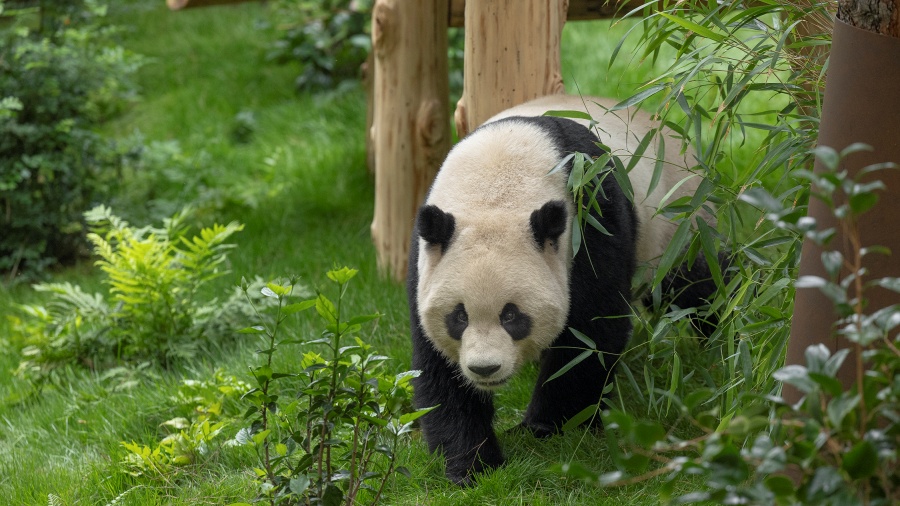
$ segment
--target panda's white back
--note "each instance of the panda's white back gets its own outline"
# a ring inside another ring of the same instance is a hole
[[[668,202],[695,193],[701,178],[686,169],[693,165],[693,153],[681,153],[679,139],[668,139],[665,145],[665,162],[662,175],[653,193],[647,196],[656,161],[658,139],[654,138],[642,157],[629,174],[634,192],[636,210],[640,224],[637,251],[638,261],[654,264],[666,249],[677,227],[665,219],[654,218],[662,200],[670,189],[679,186],[669,197]],[[627,166],[633,153],[646,133],[656,126],[650,115],[640,110],[630,109],[612,112],[607,111],[618,102],[611,99],[587,96],[559,95],[545,96],[509,109],[494,116],[487,123],[515,116],[540,116],[549,111],[586,111],[598,124],[592,129],[602,143],[610,148]],[[572,119],[585,126],[589,126],[588,120]],[[663,129],[663,136],[672,137],[671,130]],[[712,222],[711,217],[703,215],[708,222]]]

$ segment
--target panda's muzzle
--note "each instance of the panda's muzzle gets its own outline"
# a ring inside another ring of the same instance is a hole
[[[509,376],[498,379],[493,379],[490,377],[501,369],[501,364],[480,364],[478,365],[470,365],[466,367],[472,374],[467,375],[470,381],[479,388],[484,389],[493,389],[502,386],[509,380]]]

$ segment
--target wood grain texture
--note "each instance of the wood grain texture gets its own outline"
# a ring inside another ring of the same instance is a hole
[[[376,200],[371,231],[381,271],[398,280],[405,279],[410,235],[416,213],[450,145],[449,116],[448,51],[447,30],[448,0],[411,1],[405,0],[377,0],[373,11],[372,32],[374,59],[373,119],[370,133],[374,147]]]
[[[570,21],[579,20],[601,19],[614,17],[617,13],[622,14],[645,5],[647,1],[633,0],[620,1],[600,0],[569,0],[568,5],[566,19]],[[466,0],[451,0],[449,5],[450,9],[449,18],[449,26],[456,27],[462,27],[465,23],[465,12]]]
[[[494,115],[511,107],[541,96],[565,92],[561,72],[561,35],[568,7],[568,0],[468,0],[466,4],[464,74],[464,90],[455,114],[457,132],[461,138]]]

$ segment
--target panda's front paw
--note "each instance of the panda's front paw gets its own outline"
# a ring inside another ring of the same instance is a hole
[[[476,484],[476,475],[483,473],[495,468],[502,466],[504,462],[502,455],[498,452],[485,455],[472,462],[473,461],[448,460],[446,470],[446,475],[449,480],[460,486],[469,487]]]
[[[447,478],[455,484],[461,487],[467,488],[475,485],[475,481],[474,477],[470,474],[468,470],[464,469],[461,471],[457,470],[451,471],[449,468],[446,473]]]
[[[523,421],[518,427],[527,431],[532,434],[535,438],[542,439],[546,439],[561,432],[555,425],[537,422]]]

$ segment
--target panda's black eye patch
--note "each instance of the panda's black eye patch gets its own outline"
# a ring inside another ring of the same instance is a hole
[[[461,340],[463,333],[468,325],[468,315],[463,304],[460,303],[449,313],[445,317],[445,323],[450,337],[457,340]]]
[[[504,307],[500,314],[500,324],[512,338],[514,340],[522,340],[529,336],[532,322],[530,317],[526,314],[521,312],[515,304],[511,303],[507,303]]]

